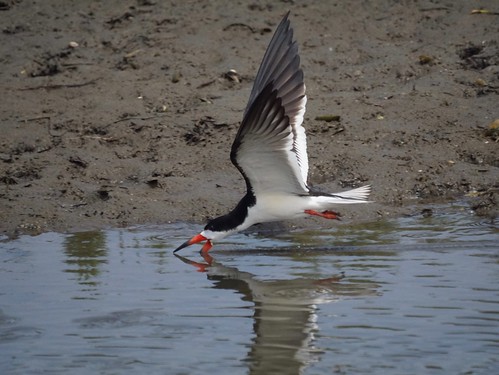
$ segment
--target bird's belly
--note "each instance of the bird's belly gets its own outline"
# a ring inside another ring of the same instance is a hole
[[[268,194],[263,196],[259,196],[255,205],[248,210],[248,217],[254,223],[258,223],[298,218],[306,216],[304,211],[310,207],[309,197],[279,194]]]

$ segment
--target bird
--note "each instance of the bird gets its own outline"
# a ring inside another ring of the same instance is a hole
[[[303,123],[307,98],[305,91],[304,74],[301,68],[297,42],[293,37],[288,11],[279,24],[268,46],[256,76],[243,117],[230,151],[230,160],[239,171],[244,179],[246,186],[246,193],[233,210],[227,214],[210,220],[202,231],[175,249],[174,253],[190,245],[205,242],[201,249],[201,254],[206,254],[216,242],[231,234],[244,230],[255,224],[305,217],[309,215],[322,217],[328,219],[340,219],[340,215],[332,209],[339,204],[367,203],[372,187],[368,185],[338,193],[331,194],[320,192],[310,187],[307,181],[309,168],[305,130]]]

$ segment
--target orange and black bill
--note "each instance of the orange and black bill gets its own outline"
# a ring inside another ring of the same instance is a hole
[[[212,245],[211,241],[204,236],[200,234],[198,234],[189,240],[185,242],[176,249],[174,250],[174,254],[175,253],[180,250],[191,245],[205,241],[207,241],[203,246],[201,250],[202,253],[206,253],[211,249]]]

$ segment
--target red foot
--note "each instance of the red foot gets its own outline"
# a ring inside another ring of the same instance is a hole
[[[331,211],[327,210],[325,211],[319,212],[312,210],[304,210],[305,213],[310,215],[322,217],[328,219],[332,219],[341,220],[340,217],[341,215],[338,213]]]

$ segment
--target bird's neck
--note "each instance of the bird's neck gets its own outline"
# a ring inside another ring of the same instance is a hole
[[[239,228],[244,222],[248,215],[248,208],[254,206],[256,203],[256,198],[250,191],[241,199],[237,205],[232,211],[225,215],[216,218],[211,221],[208,225],[211,230],[220,231],[226,231],[224,232],[239,230],[244,228]]]

